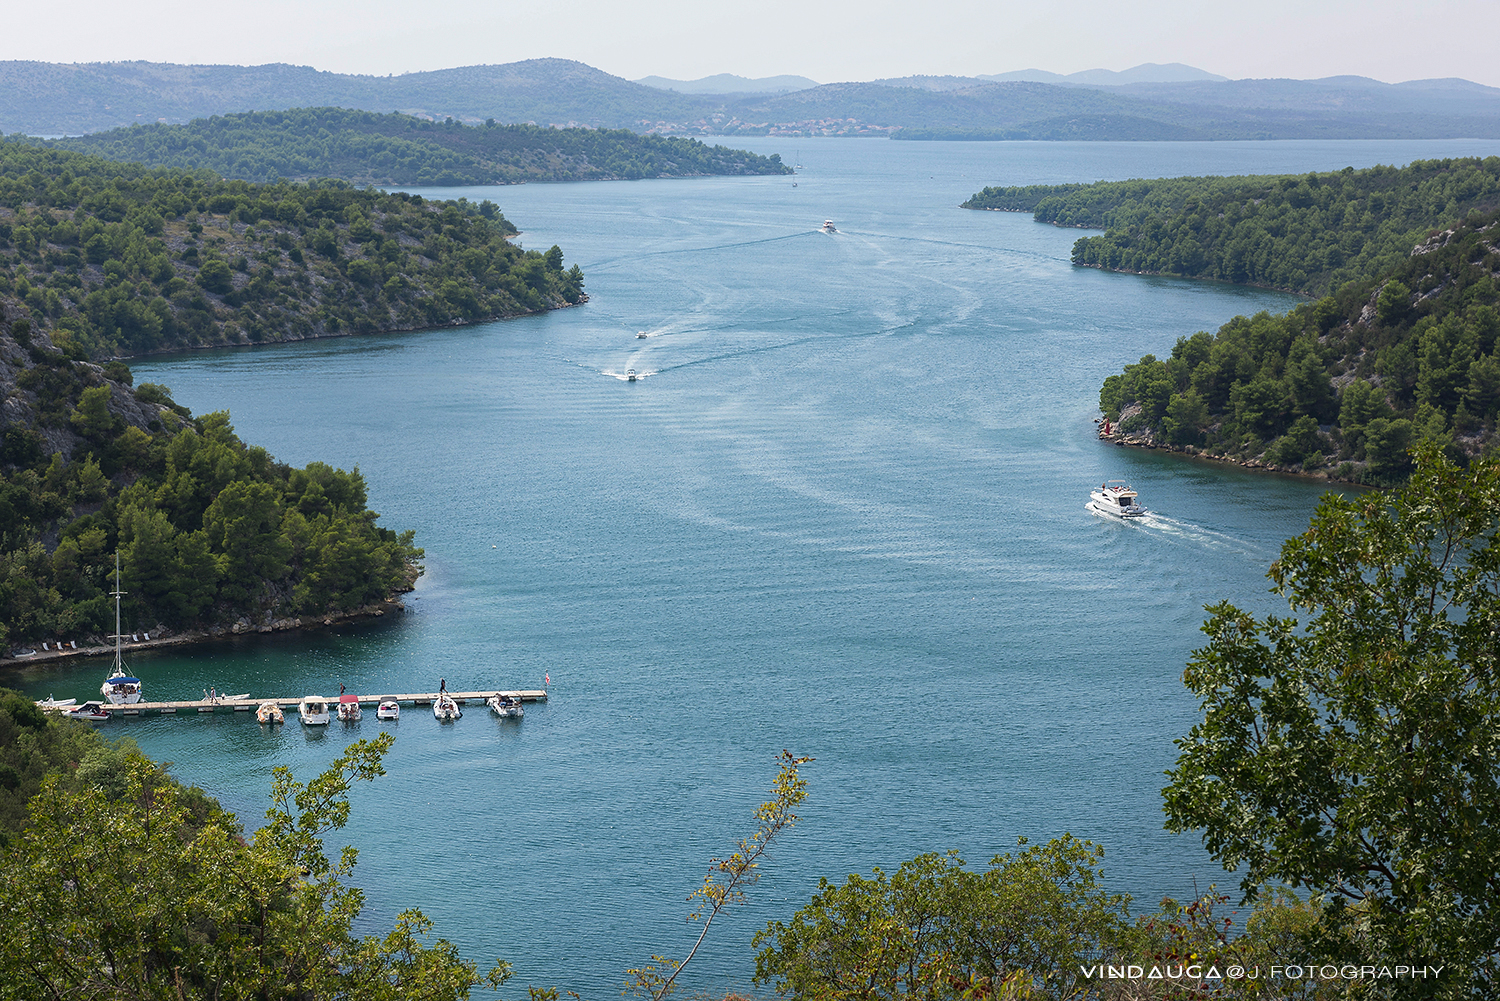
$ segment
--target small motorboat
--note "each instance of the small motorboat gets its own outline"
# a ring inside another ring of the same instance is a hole
[[[837,232],[835,225],[831,219],[826,219],[822,226],[822,232],[831,234]]]
[[[433,716],[439,720],[456,720],[462,717],[462,709],[453,698],[445,692],[441,692],[433,702]]]
[[[523,718],[524,712],[521,699],[516,695],[497,692],[485,702],[495,714],[503,718]]]
[[[399,719],[400,711],[399,703],[394,700],[381,700],[377,708],[377,718],[383,720],[395,720]]]
[[[95,722],[105,721],[111,718],[109,711],[104,708],[102,703],[93,701],[68,709],[62,709],[63,714],[69,718]]]
[[[330,723],[330,714],[328,708],[328,700],[318,696],[305,696],[299,704],[299,715],[302,723],[309,726],[320,725],[325,726]]]
[[[638,332],[636,336],[638,339],[645,339],[648,337],[648,333],[643,330]]]
[[[628,368],[626,375],[626,381],[631,382],[636,382],[638,378],[636,370],[632,368]]]
[[[358,722],[362,717],[362,710],[357,696],[345,692],[342,684],[338,703],[337,712],[338,718],[344,722]]]
[[[1089,503],[1085,506],[1098,513],[1124,519],[1141,517],[1147,514],[1147,509],[1139,504],[1137,492],[1132,489],[1125,480],[1108,480],[1098,488],[1091,491]]]
[[[76,705],[76,699],[57,700],[51,694],[47,699],[35,701],[37,706],[45,710],[58,710],[70,708]]]
[[[233,695],[219,695],[218,698],[220,702],[242,702],[250,700],[250,692]]]
[[[259,706],[256,712],[256,719],[263,724],[272,725],[284,723],[284,712],[276,701],[267,701]]]

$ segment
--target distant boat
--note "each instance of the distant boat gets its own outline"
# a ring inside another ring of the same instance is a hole
[[[627,369],[626,378],[627,382],[637,382],[638,377],[635,369],[631,368]]]
[[[117,550],[116,555],[116,589],[111,593],[115,599],[116,624],[115,639],[115,659],[112,671],[101,686],[101,695],[113,704],[135,704],[141,700],[142,682],[138,679],[127,675],[123,667],[121,651],[122,636],[120,621],[120,598],[124,593],[120,588],[120,577],[119,554]]]
[[[256,713],[258,722],[269,725],[280,724],[284,723],[284,712],[276,701],[269,701],[260,705]]]
[[[829,219],[824,221],[822,228],[823,232],[831,234],[838,232],[832,220]]]
[[[377,718],[384,720],[395,720],[399,719],[400,711],[399,703],[393,700],[382,700],[377,707]]]
[[[330,722],[330,717],[327,700],[319,696],[305,696],[299,704],[299,715],[302,723],[309,726],[320,725],[327,726]]]
[[[648,337],[648,333],[643,330],[636,334],[637,339],[645,339]]]

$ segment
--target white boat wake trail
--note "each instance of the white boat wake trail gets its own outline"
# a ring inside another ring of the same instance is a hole
[[[1275,556],[1276,550],[1263,544],[1258,544],[1198,525],[1152,512],[1132,522],[1139,526],[1156,532],[1173,544],[1194,545],[1212,549],[1232,551],[1249,557],[1271,559]]]

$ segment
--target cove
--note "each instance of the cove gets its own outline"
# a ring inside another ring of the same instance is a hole
[[[203,688],[284,695],[417,690],[552,686],[517,726],[472,707],[450,726],[406,710],[383,778],[357,791],[352,824],[329,844],[355,843],[372,920],[418,905],[470,960],[512,960],[516,981],[607,997],[652,953],[682,956],[692,936],[683,899],[750,824],[783,747],[814,758],[804,819],[774,853],[748,905],[720,920],[687,976],[689,990],[749,987],[752,933],[807,901],[818,881],[951,848],[977,866],[1016,842],[1068,833],[1104,844],[1106,883],[1153,904],[1234,878],[1218,872],[1196,838],[1162,832],[1158,789],[1197,710],[1178,680],[1208,603],[1226,598],[1259,613],[1279,607],[1264,576],[1283,539],[1305,528],[1319,485],[1100,444],[1092,435],[1099,383],[1122,365],[1240,313],[1290,308],[1294,297],[1218,284],[1109,274],[1068,264],[1075,232],[955,206],[984,185],[1190,174],[1301,171],[1500,151],[1500,143],[989,144],[797,139],[804,170],[797,178],[730,178],[423,191],[424,196],[497,200],[531,249],[558,244],[585,271],[589,305],[490,325],[138,360],[135,381],[166,383],[196,413],[227,408],[240,435],[286,462],[359,466],[385,527],[416,530],[428,569],[400,619],[139,656],[130,662],[155,698],[191,698]],[[224,714],[108,723],[255,825],[277,764],[308,777],[378,721],[314,732]],[[1084,510],[1090,485],[1127,477],[1155,515],[1145,524],[1107,524]],[[8,683],[63,698],[96,693],[105,668],[97,662],[23,674]],[[791,154],[788,141],[755,140],[755,152]]]

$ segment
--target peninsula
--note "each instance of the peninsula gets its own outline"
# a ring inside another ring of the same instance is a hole
[[[157,169],[0,139],[0,298],[71,360],[115,358],[189,348],[239,345],[481,322],[584,302],[582,271],[564,268],[562,249],[524,251],[509,241],[518,231],[492,202],[428,201],[420,196],[358,188],[342,180],[257,185],[197,171]]]

